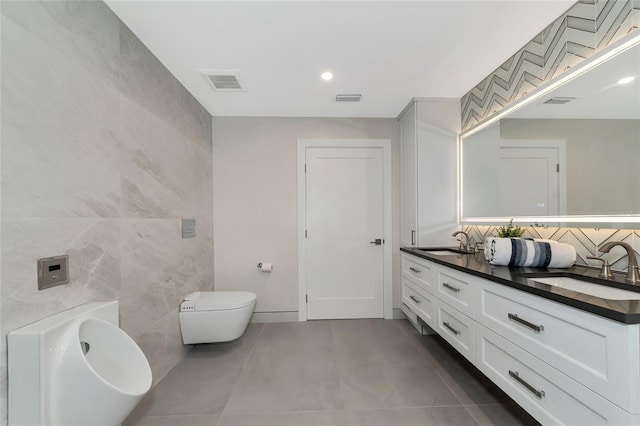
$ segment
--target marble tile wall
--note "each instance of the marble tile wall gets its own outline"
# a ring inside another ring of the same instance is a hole
[[[52,314],[89,301],[119,300],[121,327],[140,345],[150,362],[156,382],[184,355],[179,329],[177,307],[182,297],[194,290],[213,288],[212,152],[211,117],[101,1],[0,1],[2,129],[1,129],[0,246],[0,329],[2,334],[0,424],[6,424],[7,390],[6,335],[9,331]],[[36,291],[36,258],[69,254],[71,283],[43,291]],[[181,239],[180,221],[182,217],[197,219],[197,238]]]

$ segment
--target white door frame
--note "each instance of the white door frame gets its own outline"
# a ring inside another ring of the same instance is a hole
[[[392,284],[392,178],[391,139],[297,139],[297,177],[298,199],[298,321],[307,321],[307,303],[306,299],[307,289],[306,275],[307,269],[305,228],[306,230],[306,201],[305,170],[306,148],[382,148],[383,154],[383,228],[385,244],[383,246],[384,271],[383,284],[383,314],[385,319],[393,319]]]

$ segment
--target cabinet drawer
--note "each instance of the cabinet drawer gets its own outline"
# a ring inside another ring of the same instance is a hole
[[[638,325],[625,325],[498,284],[478,279],[479,288],[476,315],[477,321],[506,339],[561,371],[580,383],[631,413],[638,414],[638,402],[632,395],[638,395],[639,388],[638,341]]]
[[[435,299],[436,317],[436,331],[442,337],[471,362],[474,363],[475,352],[474,351],[475,340],[474,335],[475,324],[473,320],[440,300]]]
[[[417,285],[406,278],[403,278],[402,293],[402,301],[429,326],[433,328],[435,322],[434,319],[434,311],[433,296],[423,290],[420,290]]]
[[[451,270],[438,268],[436,272],[437,277],[437,294],[440,299],[472,318],[474,318],[474,311],[473,307],[474,303],[474,288],[467,276],[458,274]]]
[[[435,294],[434,278],[434,267],[432,263],[423,260],[417,257],[405,254],[402,254],[402,275],[409,278],[420,287],[434,294]]]
[[[630,414],[523,350],[479,324],[476,329],[476,367],[500,387],[521,406],[541,423],[545,425],[559,424],[568,425],[626,425],[637,424],[639,416]]]

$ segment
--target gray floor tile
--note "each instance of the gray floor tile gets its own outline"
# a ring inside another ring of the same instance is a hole
[[[379,365],[350,372],[346,374],[341,374],[342,389],[345,408],[351,409],[405,407],[447,405],[462,405],[459,401],[444,383],[426,363],[422,367],[412,368]]]
[[[330,322],[336,358],[339,368],[345,407],[347,409],[406,407],[444,405],[461,405],[459,401],[438,376],[406,335],[399,328],[395,321],[375,320],[353,321]]]
[[[132,417],[151,416],[213,414],[222,412],[242,370],[260,333],[262,326],[252,324],[241,338],[232,342],[197,345],[153,388],[132,414]]]
[[[417,408],[404,408],[373,410],[355,411],[348,411],[347,414],[348,421],[350,426],[387,426],[391,425],[396,426],[477,426],[477,424],[463,406],[457,407],[439,407]]]
[[[122,426],[241,426],[390,425],[536,425],[535,421],[438,336],[420,336],[405,320],[346,320],[288,323],[252,324],[242,338],[234,342],[196,346],[152,390]]]
[[[514,402],[509,403],[466,406],[467,409],[480,426],[540,426],[540,423],[533,418]]]
[[[302,323],[281,323],[265,324],[254,350],[226,406],[225,413],[331,410],[343,409],[338,373],[332,352],[329,325],[324,321]]]
[[[408,328],[403,326],[403,330],[414,340],[423,356],[463,404],[495,404],[512,402],[510,398],[480,372],[467,360],[438,335],[420,336],[414,328]]]
[[[126,422],[121,426],[216,426],[220,417],[217,413],[213,415],[192,415],[170,416],[147,416],[141,417],[134,422]]]
[[[217,426],[347,426],[346,413],[342,410],[338,411],[299,412],[265,413],[223,414]]]
[[[382,362],[393,360],[394,365],[410,366],[424,365],[424,361],[414,344],[399,328],[395,321],[383,320],[346,320],[344,321],[331,321],[330,325],[333,345],[337,359],[341,366],[349,370],[370,366],[377,366]]]

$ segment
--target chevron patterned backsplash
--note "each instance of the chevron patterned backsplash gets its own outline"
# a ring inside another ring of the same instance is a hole
[[[489,118],[533,90],[561,74],[593,54],[640,28],[640,0],[581,0],[571,8],[476,86],[461,99],[462,119],[462,130],[467,131]],[[545,7],[543,1],[539,7]]]
[[[640,28],[640,0],[580,0],[563,15],[546,28],[532,40],[476,86],[461,99],[463,132],[471,129],[545,83],[556,77],[590,56]],[[640,230],[618,229],[539,227],[525,227],[525,237],[550,239],[574,245],[577,252],[577,263],[599,266],[598,261],[588,260],[587,256],[601,256],[597,249],[600,244],[610,241],[624,241],[632,245],[637,255],[640,251]],[[497,235],[497,226],[465,225],[464,230],[476,241],[484,241],[487,236]],[[619,246],[603,256],[611,263],[613,270],[625,270],[627,266],[626,252]]]
[[[633,247],[637,256],[640,251],[640,230],[627,230],[592,228],[571,228],[522,226],[525,230],[524,238],[540,238],[549,239],[573,245],[578,253],[576,263],[595,266],[600,266],[599,262],[587,259],[587,256],[601,256],[609,261],[613,270],[624,271],[627,267],[627,259],[625,250],[620,247],[616,247],[609,253],[603,254],[597,250],[598,246],[609,241],[625,241]],[[488,237],[498,235],[497,226],[471,225],[465,225],[464,230],[475,241],[484,241]]]

